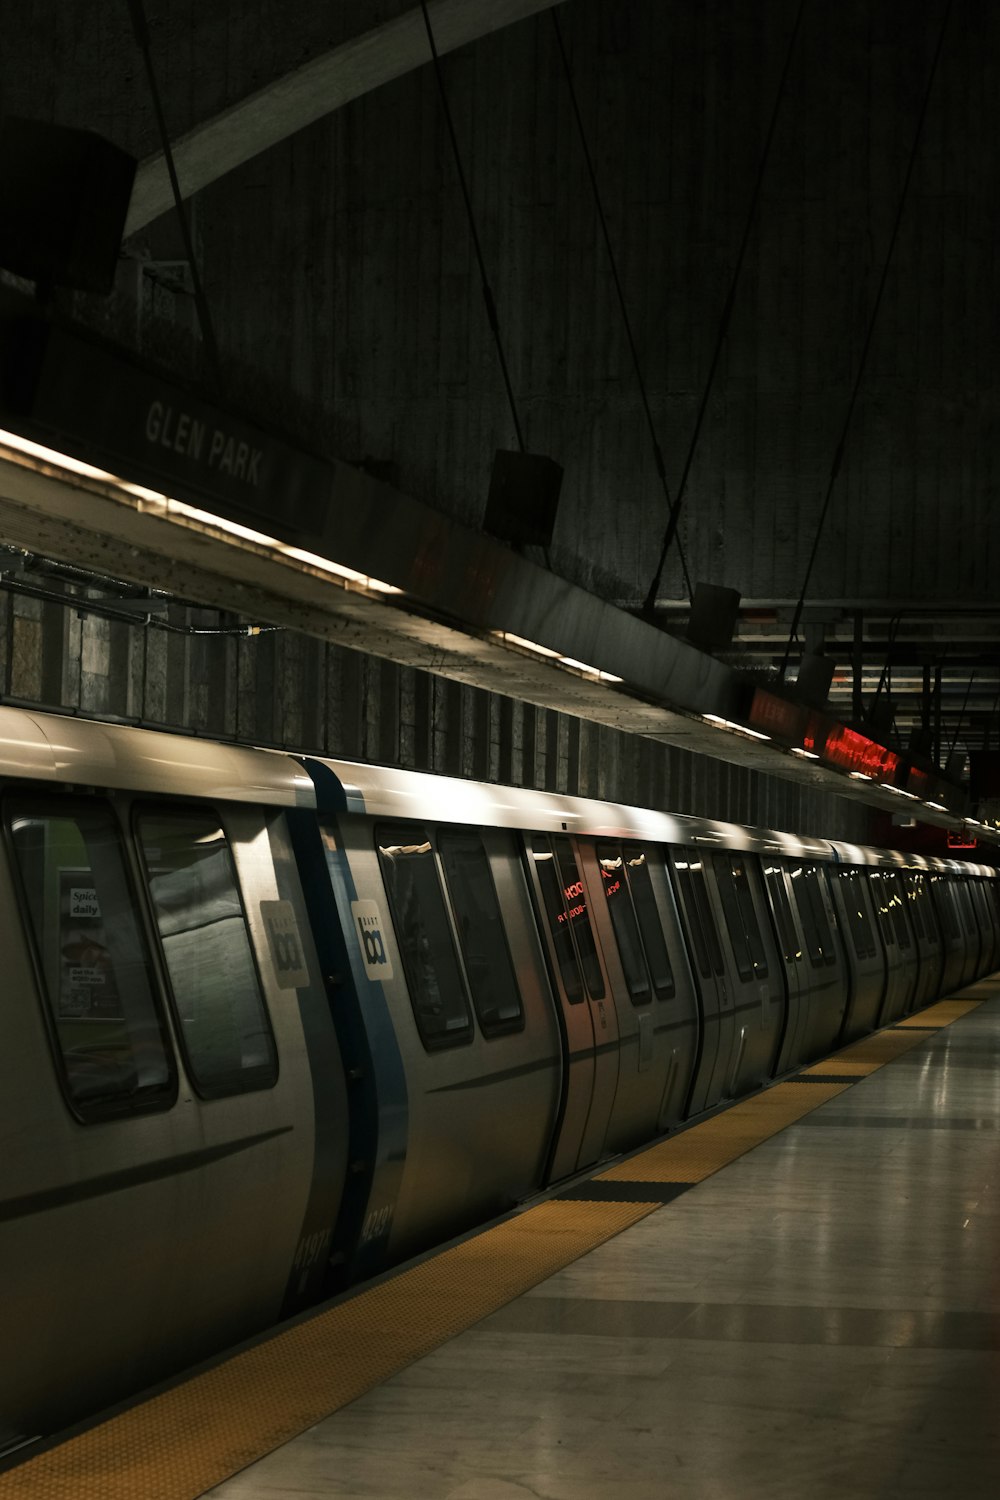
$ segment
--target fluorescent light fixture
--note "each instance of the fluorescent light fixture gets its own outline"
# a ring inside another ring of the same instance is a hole
[[[538,644],[509,631],[494,630],[490,632],[493,637],[529,653],[546,658],[603,682],[620,683],[624,680],[620,677],[561,653],[551,648]]]
[[[280,556],[333,576],[339,580],[373,592],[398,595],[404,593],[402,589],[316,554],[283,542],[267,534],[134,483],[68,455],[52,450],[14,433],[0,430],[0,446],[6,446],[40,463],[45,463],[69,473],[110,485],[138,500],[141,508],[150,506],[164,513],[167,519],[179,519],[209,528],[276,553]]]
[[[871,782],[872,778],[868,773],[857,771],[851,771],[848,774],[851,779],[857,779]]]
[[[589,675],[594,676],[600,681],[618,683],[624,680],[620,677],[584,663],[568,656],[558,656],[560,664]]]
[[[817,754],[800,747],[790,747],[790,753],[804,759],[819,760],[820,756]]]
[[[888,783],[879,783],[880,787],[897,795],[912,800],[920,800],[917,795]]]
[[[703,720],[718,727],[723,728],[735,733],[760,741],[771,741],[771,736],[752,729],[748,727],[715,714],[706,713],[701,715]]]
[[[925,801],[925,806],[937,810],[944,812],[949,812],[946,806],[933,801]]]
[[[560,660],[559,652],[533,642],[507,631],[496,630],[489,633],[494,637],[530,653],[555,660]]]

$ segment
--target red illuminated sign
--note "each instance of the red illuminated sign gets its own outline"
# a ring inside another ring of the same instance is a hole
[[[962,833],[949,830],[947,833],[947,845],[949,849],[973,849],[977,847],[977,842],[976,838]]]
[[[832,725],[820,752],[822,760],[846,770],[863,772],[879,781],[893,782],[900,765],[900,756],[844,725]]]

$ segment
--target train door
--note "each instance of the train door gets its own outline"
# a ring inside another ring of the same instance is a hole
[[[612,985],[623,997],[617,1008],[621,1040],[619,1082],[608,1140],[608,1149],[623,1150],[656,1134],[678,1120],[690,1085],[697,1042],[697,1004],[687,964],[682,955],[676,915],[671,906],[660,904],[654,881],[658,875],[661,900],[668,894],[656,851],[634,842],[604,839],[596,841],[595,856],[606,901],[597,903],[594,914]],[[668,948],[667,930],[674,939]],[[585,874],[590,874],[585,855]]]
[[[908,978],[903,957],[900,952],[897,931],[892,918],[891,904],[894,894],[888,877],[891,872],[875,869],[869,873],[870,886],[886,961],[886,984],[878,1021],[879,1026],[885,1026],[902,1016],[908,985]]]
[[[764,882],[776,935],[786,989],[786,1009],[785,1024],[774,1068],[774,1076],[780,1075],[799,1065],[803,1058],[809,1019],[810,994],[804,970],[804,942],[789,900],[786,871],[780,863],[773,861],[763,866]]]
[[[916,945],[918,965],[915,990],[911,1005],[911,1010],[919,1010],[932,1002],[939,992],[942,959],[940,936],[930,903],[927,899],[926,879],[922,874],[914,872],[899,873],[898,879],[906,898],[905,902]]]
[[[973,910],[968,880],[962,877],[952,880],[952,887],[963,931],[965,950],[965,956],[960,984],[964,986],[972,982],[976,976],[979,956],[980,938]]]
[[[525,835],[529,876],[547,946],[562,1030],[564,1050],[563,1094],[546,1179],[555,1182],[596,1162],[603,1152],[618,1083],[619,1065],[619,1038],[617,1016],[593,934],[586,887],[581,876],[573,843],[567,835]]]
[[[834,1045],[841,1031],[847,1000],[845,962],[837,941],[826,879],[819,865],[796,861],[790,866],[788,888],[797,909],[805,942],[805,953],[809,964],[807,980],[810,999],[807,1029],[803,1037],[803,1057],[808,1058],[820,1056]]]
[[[963,935],[955,902],[955,893],[950,877],[942,875],[932,875],[931,880],[931,897],[942,935],[943,969],[941,980],[941,994],[950,995],[961,986],[965,951]]]
[[[731,1093],[739,1095],[762,1084],[771,1074],[784,1025],[786,996],[773,952],[769,963],[763,934],[769,930],[764,917],[763,894],[759,887],[759,865],[754,857],[735,852],[711,855],[712,867],[738,980],[734,1009],[736,1037]]]
[[[694,964],[701,1014],[701,1038],[694,1076],[686,1113],[692,1115],[713,1107],[725,1097],[731,1071],[736,1033],[732,998],[727,987],[722,949],[706,886],[702,857],[698,851],[680,847],[671,850],[670,860],[680,900],[680,910]]]
[[[979,903],[979,915],[984,938],[984,948],[981,973],[986,974],[993,972],[997,964],[997,933],[995,921],[995,914],[988,883],[985,879],[976,878],[972,884]]]
[[[868,884],[859,868],[837,867],[830,874],[831,887],[839,928],[845,935],[843,944],[850,977],[849,998],[840,1040],[845,1043],[867,1034],[875,1029],[885,989],[886,959],[877,935],[875,915]]]

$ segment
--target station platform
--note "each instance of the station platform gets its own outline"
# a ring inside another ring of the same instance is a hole
[[[0,1495],[62,1500],[315,1500],[329,1496],[413,1500],[833,1500],[925,1496],[991,1500],[1000,1492],[1000,977],[994,976],[562,1192],[268,1336],[0,1475]]]

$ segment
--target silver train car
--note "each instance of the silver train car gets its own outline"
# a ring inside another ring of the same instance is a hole
[[[0,900],[4,970],[0,1019],[0,1295],[7,1354],[0,1377],[0,1449],[12,1462],[30,1443],[565,1180],[755,1089],[990,972],[1000,964],[1000,884],[989,867],[903,856],[600,802],[258,750],[0,707]]]

